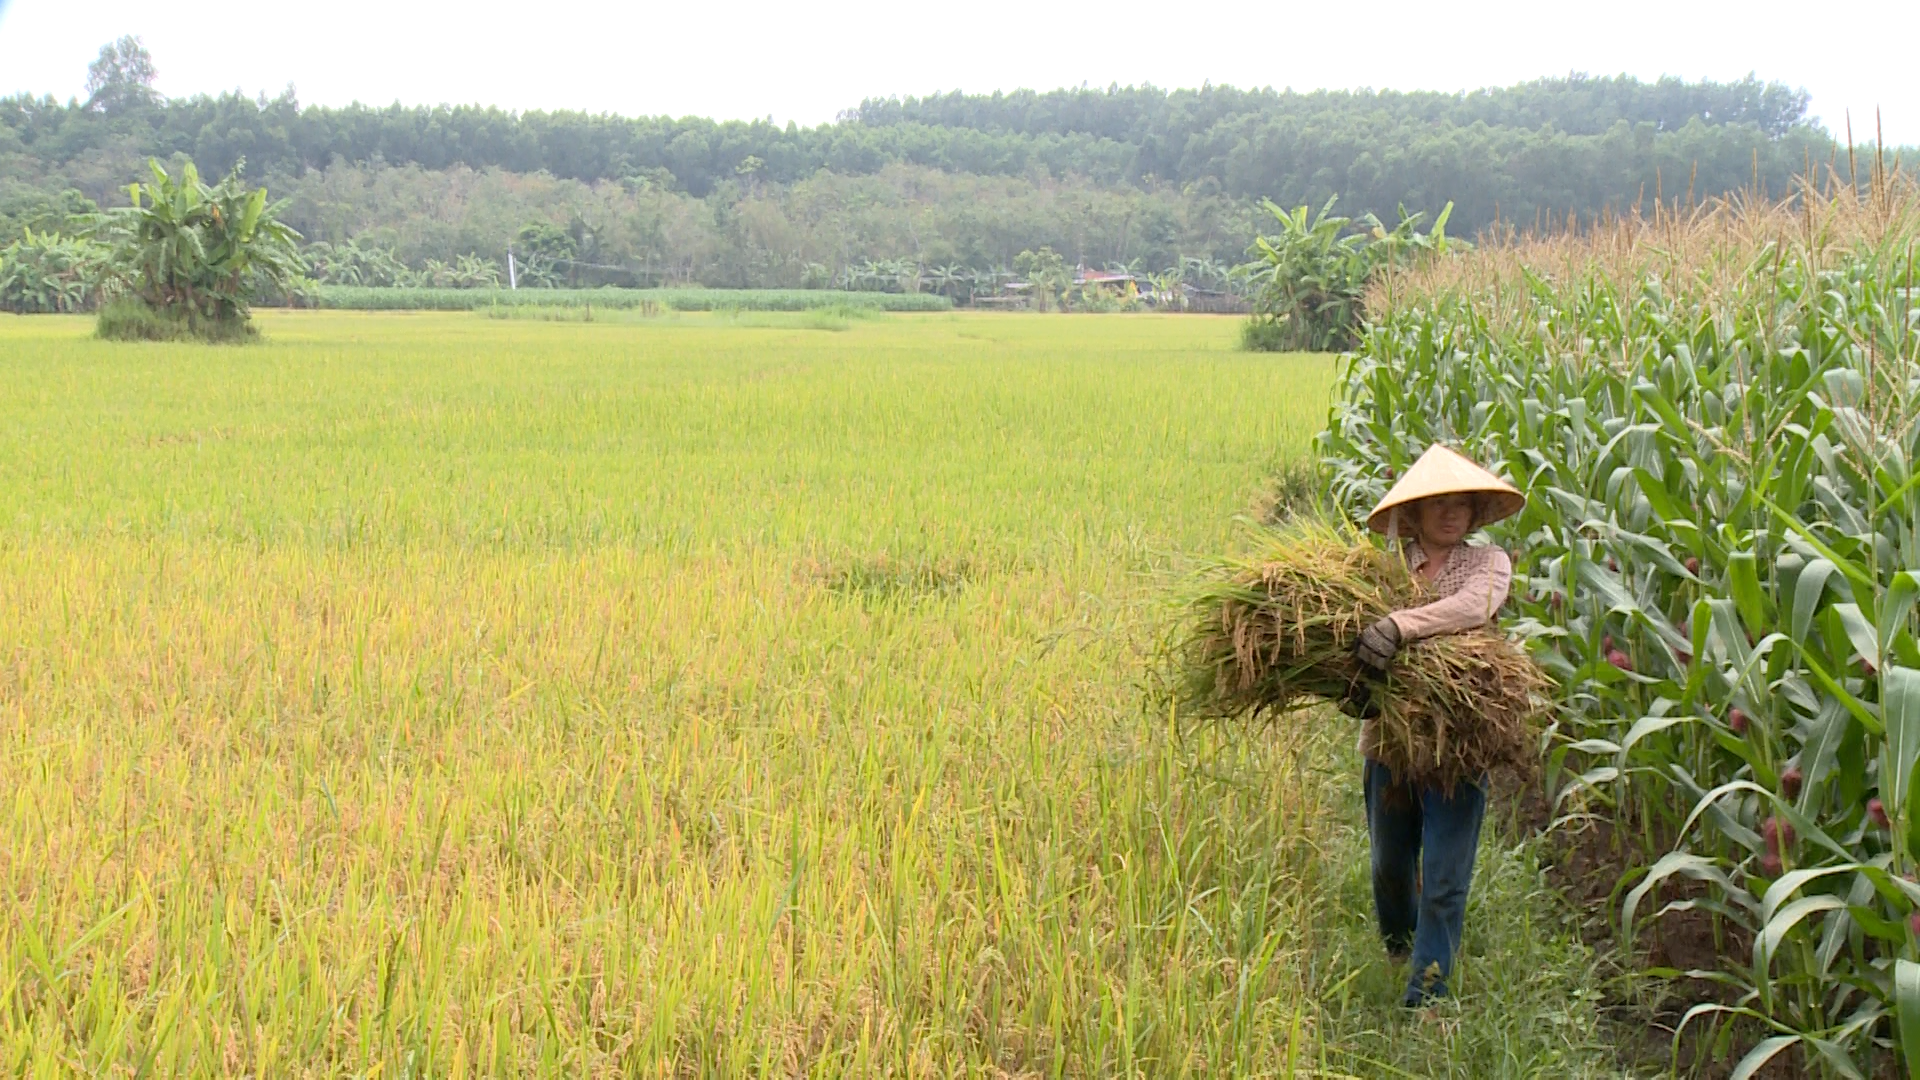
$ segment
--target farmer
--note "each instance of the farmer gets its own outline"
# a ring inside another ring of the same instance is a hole
[[[1512,568],[1507,554],[1498,547],[1463,542],[1475,529],[1519,512],[1525,499],[1516,488],[1454,451],[1438,444],[1431,446],[1370,513],[1368,527],[1402,544],[1412,574],[1438,598],[1431,603],[1397,611],[1362,630],[1354,651],[1364,678],[1355,682],[1345,708],[1362,719],[1363,787],[1372,852],[1372,884],[1377,918],[1391,958],[1413,960],[1403,1004],[1416,1008],[1444,995],[1460,939],[1486,797],[1484,779],[1463,781],[1450,790],[1416,785],[1395,774],[1368,753],[1376,744],[1374,693],[1401,648],[1419,639],[1471,629],[1490,623],[1507,597]]]

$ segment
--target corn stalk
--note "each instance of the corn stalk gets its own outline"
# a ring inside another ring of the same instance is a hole
[[[1549,774],[1560,804],[1610,814],[1637,843],[1622,876],[1620,917],[1627,933],[1676,910],[1707,910],[1734,942],[1718,970],[1684,972],[1724,990],[1687,1013],[1687,1024],[1746,1020],[1761,1036],[1735,1070],[1741,1077],[1790,1049],[1825,1075],[1864,1076],[1890,1051],[1920,1077],[1920,651],[1913,617],[1920,594],[1920,312],[1913,303],[1920,193],[1895,175],[1865,194],[1807,188],[1790,204],[1726,203],[1698,213],[1602,222],[1581,237],[1510,243],[1403,275],[1373,295],[1373,319],[1349,360],[1322,444],[1342,504],[1362,512],[1430,441],[1446,441],[1506,472],[1530,493],[1527,511],[1501,526],[1502,541],[1521,555],[1516,584],[1521,629],[1558,686],[1560,706]]]

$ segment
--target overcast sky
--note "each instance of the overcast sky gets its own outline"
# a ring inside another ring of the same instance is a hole
[[[1920,84],[1909,58],[1920,39],[1920,1],[1870,0],[1846,4],[1616,0],[1605,4],[1506,0],[1324,2],[1092,3],[912,3],[703,0],[699,2],[334,0],[307,2],[197,0],[185,6],[138,0],[0,0],[0,91],[80,95],[87,65],[104,42],[127,32],[142,36],[157,62],[160,90],[172,96],[229,90],[276,93],[291,84],[306,103],[482,103],[510,107],[824,122],[868,96],[1149,82],[1167,88],[1213,83],[1301,88],[1366,86],[1454,91],[1570,72],[1729,79],[1752,73],[1809,90],[1815,114],[1836,132],[1851,108],[1856,132],[1870,139],[1874,108],[1882,108],[1889,141],[1920,145]]]

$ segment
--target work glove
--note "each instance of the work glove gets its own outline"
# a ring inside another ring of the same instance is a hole
[[[1379,620],[1361,632],[1354,648],[1354,656],[1364,671],[1376,676],[1384,675],[1390,666],[1402,643],[1401,633],[1390,616]]]
[[[1340,711],[1353,718],[1364,720],[1372,719],[1380,713],[1380,705],[1375,699],[1375,686],[1374,681],[1366,678],[1356,678],[1350,682],[1338,705]]]

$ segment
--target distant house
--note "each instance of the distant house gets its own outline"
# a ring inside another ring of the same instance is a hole
[[[1134,295],[1139,288],[1135,275],[1122,271],[1090,270],[1083,266],[1075,268],[1071,282],[1072,288],[1079,289],[1090,287],[1111,289],[1125,296]],[[1000,284],[995,295],[974,297],[971,302],[976,307],[1026,307],[1032,305],[1034,285],[1027,281],[1008,281]]]
[[[1180,292],[1180,305],[1183,310],[1195,313],[1224,314],[1247,314],[1252,309],[1245,298],[1226,291],[1205,289],[1182,283],[1178,288]]]
[[[1123,290],[1136,280],[1134,275],[1123,271],[1099,270],[1088,270],[1084,266],[1076,269],[1074,280],[1075,286],[1105,286]]]
[[[1002,282],[998,287],[999,291],[993,295],[975,295],[969,300],[969,305],[977,308],[1000,309],[1024,308],[1030,305],[1031,283],[1022,281]]]
[[[978,309],[1018,309],[1030,307],[1030,300],[1024,295],[996,295],[994,296],[975,296],[969,302],[969,306]]]

